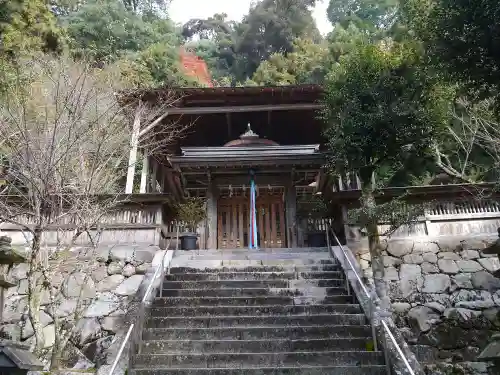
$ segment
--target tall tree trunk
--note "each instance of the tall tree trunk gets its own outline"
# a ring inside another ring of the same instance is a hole
[[[45,339],[43,332],[43,328],[39,317],[43,288],[39,283],[40,275],[39,268],[42,234],[41,228],[36,228],[34,231],[33,236],[28,279],[28,316],[33,328],[35,339],[35,346],[34,350],[35,354],[39,354],[43,348]]]
[[[56,333],[55,338],[54,344],[52,348],[51,358],[50,365],[50,369],[51,373],[58,374],[60,369],[63,355],[63,351],[66,345],[67,341],[66,337],[60,337],[63,335],[60,328],[58,323],[54,328]]]
[[[369,249],[371,257],[371,261],[373,276],[376,292],[381,301],[381,306],[384,310],[389,308],[390,300],[388,296],[387,286],[385,278],[385,271],[383,259],[382,248],[380,242],[380,237],[378,229],[378,219],[374,214],[376,207],[376,203],[374,195],[374,188],[371,181],[366,183],[362,191],[362,197],[361,199],[362,209],[365,213],[365,223],[368,235]]]

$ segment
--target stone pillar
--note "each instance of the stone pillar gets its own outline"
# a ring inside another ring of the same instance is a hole
[[[291,182],[286,188],[285,196],[285,200],[287,235],[287,243],[288,247],[293,248],[298,246],[297,239],[297,206],[296,189]]]
[[[217,249],[217,232],[218,212],[217,208],[218,198],[218,191],[216,187],[213,182],[210,182],[207,191],[207,225],[206,232],[208,236],[206,245],[207,249]]]

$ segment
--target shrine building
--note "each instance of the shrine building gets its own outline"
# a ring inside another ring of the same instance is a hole
[[[216,88],[192,88],[174,89],[179,98],[162,122],[178,122],[180,127],[189,125],[189,129],[170,149],[163,152],[156,151],[147,157],[148,174],[153,175],[154,182],[148,184],[143,193],[163,193],[171,195],[174,200],[180,200],[186,196],[196,196],[206,199],[207,219],[198,226],[199,248],[213,249],[257,247],[270,248],[312,246],[308,241],[312,232],[324,232],[323,219],[330,220],[332,216],[309,218],[300,213],[323,192],[318,188],[324,185],[325,169],[324,139],[322,135],[323,123],[318,117],[322,90],[318,85],[305,86]],[[162,96],[161,89],[141,93],[143,100],[153,101]]]

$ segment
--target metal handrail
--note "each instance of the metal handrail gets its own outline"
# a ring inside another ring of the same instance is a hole
[[[326,235],[327,245],[330,251],[329,231],[332,234],[339,247],[343,253],[344,257],[348,263],[363,291],[368,298],[370,307],[370,317],[375,351],[377,351],[377,345],[375,328],[374,323],[374,315],[375,307],[374,298],[362,280],[354,265],[351,261],[347,252],[340,242],[332,228],[328,224],[326,231]],[[388,335],[402,360],[410,375],[416,375],[409,362],[384,319],[382,316],[380,319],[383,328]],[[349,284],[349,280],[345,281]],[[347,271],[346,273],[346,280],[347,278]]]
[[[171,241],[170,239],[167,244],[166,249],[161,262],[156,269],[154,274],[147,288],[144,296],[141,301],[140,306],[142,313],[144,310],[150,294],[153,288],[154,284],[158,277],[159,272],[161,272],[162,278],[162,281],[164,277],[165,258],[169,249]],[[144,314],[140,314],[139,318],[140,322],[138,324],[134,323],[131,324],[115,358],[115,359],[109,372],[109,375],[113,375],[120,360],[122,356],[126,346],[129,341],[132,334],[137,325],[141,324],[142,325],[145,318]],[[177,226],[176,241],[176,250],[178,249],[179,231],[179,226]],[[133,350],[133,346],[131,343],[131,350]],[[160,295],[161,293],[162,285],[160,288]],[[140,348],[140,342],[139,345]]]
[[[402,359],[404,363],[411,375],[415,375],[415,374],[409,362],[399,345],[398,345],[396,340],[390,329],[385,321],[386,320],[381,320],[381,322],[385,330],[389,336],[398,353]]]

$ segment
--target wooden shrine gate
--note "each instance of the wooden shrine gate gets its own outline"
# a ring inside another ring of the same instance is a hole
[[[250,203],[248,197],[236,196],[238,197],[223,197],[218,200],[218,248],[223,249],[244,248],[248,247],[249,217],[249,209]],[[281,194],[277,195],[261,194],[257,197],[256,203],[258,235],[259,237],[259,247],[266,248],[277,248],[286,247],[286,231],[284,202]]]

